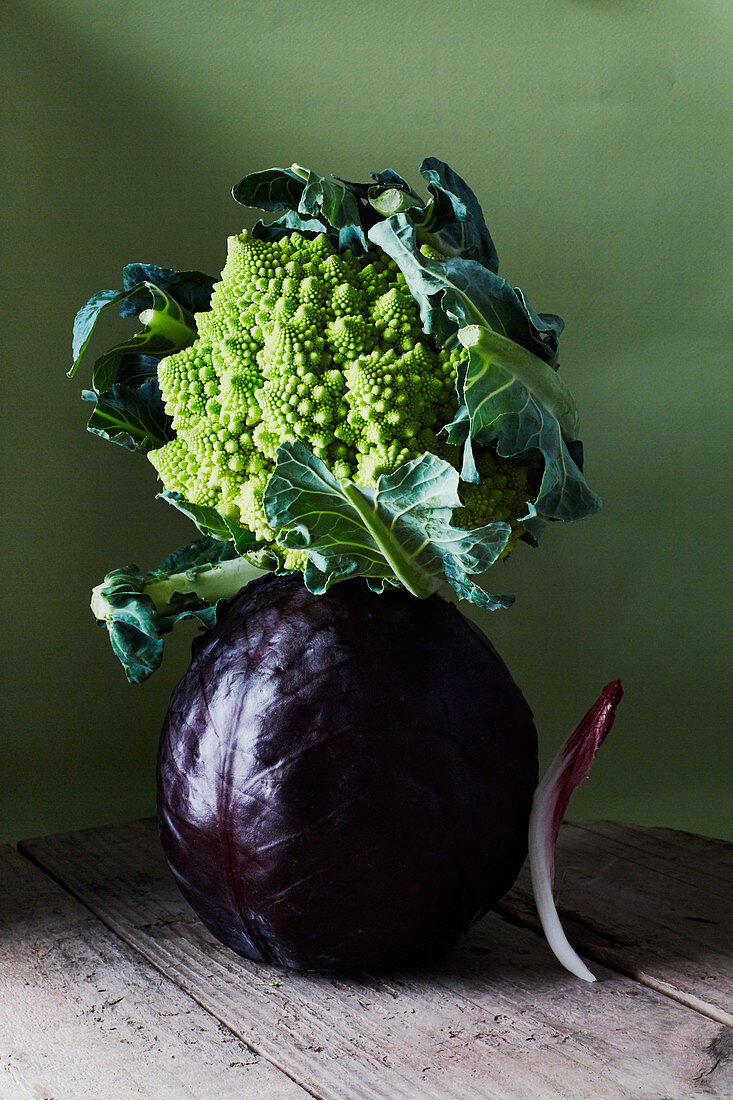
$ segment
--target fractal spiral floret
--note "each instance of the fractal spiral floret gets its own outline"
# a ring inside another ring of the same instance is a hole
[[[229,240],[228,258],[219,283],[215,284],[209,312],[195,314],[198,336],[194,344],[160,362],[157,375],[176,438],[147,454],[167,488],[195,504],[212,506],[233,523],[245,526],[264,542],[275,540],[263,507],[263,494],[275,466],[277,446],[294,438],[303,442],[339,478],[374,487],[381,476],[428,451],[459,467],[461,452],[436,434],[457,412],[457,367],[463,348],[443,349],[423,332],[419,312],[402,273],[385,253],[373,248],[361,257],[348,251],[338,254],[324,233],[310,239],[296,232],[275,242],[261,241],[245,232]],[[480,484],[464,484],[454,521],[461,527],[477,527],[500,519],[513,525],[509,547],[520,532],[528,493],[526,464],[498,460],[487,451],[479,458]],[[291,550],[282,556],[286,568],[301,568],[305,556]]]

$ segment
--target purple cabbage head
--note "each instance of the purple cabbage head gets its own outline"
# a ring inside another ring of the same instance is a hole
[[[298,968],[352,971],[383,968],[438,957],[511,887],[526,855],[528,820],[537,779],[537,736],[529,707],[494,648],[450,605],[436,596],[421,601],[399,590],[377,595],[359,580],[340,583],[320,597],[308,593],[299,575],[268,576],[254,582],[220,607],[217,626],[194,641],[192,664],[173,694],[161,737],[158,767],[159,820],[164,853],[184,895],[215,936],[247,958]]]

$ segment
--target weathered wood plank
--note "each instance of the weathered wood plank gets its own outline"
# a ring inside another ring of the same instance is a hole
[[[704,887],[733,903],[733,843],[667,828],[647,828],[601,820],[569,821],[570,831],[575,828],[584,830],[596,836],[618,841],[639,853],[645,864],[665,871],[669,876]]]
[[[0,1085],[1,1097],[61,1099],[104,1096],[106,1100],[139,1096],[160,1100],[246,1094],[267,1100],[305,1100],[307,1093],[255,1053],[126,945],[56,883],[11,848],[0,851]]]
[[[539,938],[492,915],[481,923],[439,967],[357,980],[280,970],[242,960],[217,943],[199,923],[180,896],[164,864],[153,822],[140,823],[26,842],[22,848],[87,904],[99,917],[250,1045],[324,1100],[471,1100],[572,1100],[580,1098],[652,1100],[716,1096],[715,1068],[721,1029],[706,1018],[623,977],[601,970],[599,982],[590,986],[561,972]]]
[[[578,951],[727,1025],[733,1025],[733,844],[669,830],[650,830],[596,821],[566,823],[561,830],[556,855],[556,900],[569,938]],[[500,912],[525,926],[539,927],[526,868],[512,892],[499,905]]]

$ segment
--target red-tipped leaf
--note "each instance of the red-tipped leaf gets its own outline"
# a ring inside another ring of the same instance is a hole
[[[591,982],[597,980],[568,942],[560,922],[552,892],[554,873],[554,851],[559,829],[572,794],[589,772],[595,755],[610,730],[623,692],[620,679],[608,684],[555,756],[535,792],[529,827],[529,851],[531,880],[539,917],[549,945],[562,965],[582,979]]]

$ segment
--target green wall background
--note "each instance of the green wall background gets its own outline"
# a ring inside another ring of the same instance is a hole
[[[90,588],[111,568],[134,561],[147,570],[195,531],[155,496],[157,479],[150,465],[85,433],[79,381],[67,381],[71,321],[78,306],[100,286],[117,286],[122,265],[133,260],[219,271],[227,237],[247,221],[228,193],[244,172],[295,161],[352,178],[389,166],[415,180],[423,155],[446,159],[477,191],[499,250],[503,273],[525,289],[536,308],[565,315],[562,368],[581,410],[589,482],[606,500],[603,512],[581,524],[550,530],[538,552],[521,547],[493,583],[519,594],[515,608],[482,621],[535,709],[545,761],[608,680],[620,675],[627,692],[612,735],[570,809],[574,816],[593,816],[733,836],[727,678],[729,485],[726,295],[730,236],[726,139],[731,125],[729,61],[733,7],[722,0],[588,0],[385,2],[186,0],[163,6],[150,0],[5,0],[2,16],[6,117],[4,305],[2,435],[4,480],[3,781],[1,841],[153,813],[155,744],[169,693],[185,668],[192,631],[172,638],[163,669],[143,687],[130,688],[87,608]]]

